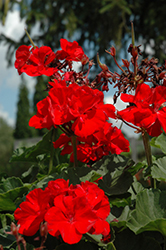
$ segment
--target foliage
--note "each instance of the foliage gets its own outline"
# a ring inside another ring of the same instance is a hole
[[[0,153],[1,151],[0,158],[0,172],[6,172],[10,169],[9,160],[12,154],[13,148],[13,130],[7,123],[3,118],[0,118],[0,139],[1,137],[0,144]]]
[[[115,63],[121,71],[121,74],[110,71],[107,65],[100,62],[99,55],[97,59],[101,70],[92,81],[88,77],[93,63],[86,55],[83,49],[76,41],[70,42],[65,39],[60,40],[61,49],[55,52],[48,46],[37,47],[32,40],[33,47],[24,45],[17,48],[15,66],[19,74],[25,73],[33,77],[44,75],[50,77],[47,87],[47,97],[38,101],[36,114],[30,118],[29,126],[39,129],[45,128],[49,130],[37,144],[27,148],[23,147],[15,150],[11,158],[11,163],[26,162],[30,164],[30,168],[19,177],[8,177],[3,174],[0,175],[0,219],[1,225],[0,238],[3,245],[1,249],[65,249],[96,249],[119,250],[123,249],[150,250],[166,250],[166,173],[165,169],[166,157],[165,143],[166,137],[166,105],[166,64],[158,66],[158,62],[155,58],[142,60],[139,65],[138,60],[141,53],[139,46],[134,46],[134,33],[132,24],[132,42],[127,51],[132,56],[130,60],[122,60],[124,65],[120,66],[116,59],[116,50],[113,46],[107,53],[111,55]],[[142,136],[146,160],[137,163],[122,154],[130,151],[129,143],[120,130],[111,123],[112,119],[119,119]],[[123,102],[127,102],[127,106],[119,112],[113,104],[105,104],[103,92],[109,90],[111,84],[119,89],[114,94],[114,105],[119,97]],[[151,146],[158,148],[162,151],[161,155],[152,155]],[[77,73],[73,68],[73,61],[79,62],[82,66]]]
[[[166,32],[162,25],[165,23],[165,11],[166,3],[164,0],[160,0],[160,4],[156,1],[149,1],[115,0],[72,1],[58,0],[43,0],[40,4],[34,0],[30,1],[25,0],[21,1],[14,0],[9,2],[9,10],[10,10],[17,6],[20,10],[20,17],[21,19],[25,18],[28,31],[37,45],[45,44],[49,46],[53,49],[59,49],[59,38],[77,39],[80,45],[84,47],[85,52],[92,58],[96,56],[96,52],[98,52],[106,58],[105,49],[109,48],[110,44],[123,45],[122,48],[126,48],[125,44],[128,43],[130,26],[130,22],[133,21],[135,25],[136,39],[138,41],[143,38],[143,47],[141,48],[144,56],[148,55],[147,47],[150,47],[154,52],[155,56],[159,58],[161,62],[164,60],[165,49],[165,42]],[[12,55],[16,48],[22,44],[30,44],[25,34],[23,35],[20,41],[14,41],[2,34],[1,36],[1,40],[8,44],[7,60],[11,64]],[[38,23],[40,32],[39,34],[32,34],[32,29]],[[88,54],[89,46],[86,45],[89,44],[91,48],[91,54]],[[3,13],[3,9],[1,9],[1,16]]]

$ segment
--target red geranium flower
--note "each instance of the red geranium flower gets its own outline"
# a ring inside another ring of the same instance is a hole
[[[19,75],[21,75],[23,73],[22,68],[25,67],[23,66],[27,64],[31,53],[31,49],[33,50],[32,46],[21,45],[16,51],[16,60],[14,66],[15,64],[15,67],[18,71]]]
[[[89,230],[89,233],[94,234],[101,234],[105,235],[109,234],[110,230],[110,227],[108,222],[104,220],[108,217],[108,216],[110,212],[110,206],[108,198],[105,194],[103,190],[102,190],[95,184],[88,181],[84,182],[86,183],[82,182],[81,181],[81,186],[85,192],[84,196],[86,197],[87,201],[91,208],[93,212],[97,217],[94,224],[92,226]],[[77,187],[75,190],[76,195],[80,196],[80,191]],[[76,185],[79,186],[80,186],[80,185]]]
[[[59,60],[64,60],[75,61],[79,61],[83,63],[81,64],[86,64],[89,60],[87,56],[85,55],[83,50],[81,46],[79,46],[79,45],[76,41],[70,42],[65,39],[60,39],[60,44],[62,49],[61,51],[57,51],[56,55]]]
[[[29,126],[34,127],[37,129],[40,129],[45,128],[50,129],[53,125],[53,124],[50,113],[48,112],[49,102],[48,104],[48,99],[46,98],[42,100],[37,103],[37,114],[32,117],[29,122]]]
[[[50,203],[53,204],[54,198],[59,195],[61,194],[66,195],[68,194],[69,188],[69,180],[67,181],[63,179],[56,179],[58,180],[50,181],[49,180],[48,185],[45,189],[50,195]]]
[[[87,197],[88,202],[90,205],[92,210],[96,215],[98,217],[101,219],[106,219],[108,216],[110,212],[110,206],[108,198],[105,194],[103,190],[99,188],[96,184],[88,181],[84,181],[86,182],[81,182],[81,187],[85,190],[86,194],[86,199]]]
[[[105,121],[110,117],[115,118],[115,107],[110,104],[104,105],[103,101],[104,97],[102,92],[98,90],[94,90],[87,86],[80,86],[75,83],[68,86],[67,87],[65,81],[60,81],[54,80],[54,84],[50,83],[52,87],[49,92],[48,97],[42,100],[39,105],[43,108],[39,110],[35,116],[31,118],[29,125],[36,128],[40,126],[43,128],[44,124],[46,128],[49,128],[52,120],[53,126],[62,125],[66,123],[71,122],[71,132],[78,136],[86,137],[92,134],[98,130],[105,125]]]
[[[18,48],[16,52],[16,59],[15,66],[18,70],[19,74],[22,74],[24,71],[27,75],[32,76],[36,76],[45,75],[50,76],[54,74],[59,69],[53,68],[55,67],[50,67],[51,62],[55,59],[55,54],[50,47],[46,46],[43,46],[39,48],[37,46],[35,49],[31,49],[31,46],[27,46],[23,45]]]
[[[78,243],[81,239],[83,234],[87,233],[92,226],[95,222],[96,218],[96,216],[92,211],[85,197],[79,197],[73,198],[73,196],[68,196],[58,195],[54,200],[54,204],[55,206],[49,209],[45,216],[45,220],[47,221],[48,225],[48,230],[51,235],[56,236],[61,235],[65,243],[72,244]]]
[[[123,152],[128,152],[130,151],[129,146],[129,141],[126,139],[125,138],[120,129],[119,129],[115,126],[113,127],[111,123],[106,122],[104,127],[102,128],[94,134],[94,137],[96,137],[101,145],[103,145],[103,150],[106,152],[110,152],[113,154],[119,154]]]
[[[44,191],[39,188],[32,191],[26,196],[26,200],[20,204],[20,207],[16,209],[14,216],[17,221],[18,219],[19,233],[28,236],[34,235],[39,229],[41,223],[45,220],[48,226],[48,232],[55,237],[61,235],[64,241],[69,244],[74,244],[80,241],[82,237],[82,235],[86,233],[107,235],[110,231],[109,224],[105,220],[110,211],[110,207],[108,199],[105,195],[103,190],[102,190],[95,184],[87,181],[84,183],[68,186],[69,181],[66,181],[62,179],[58,179],[50,182]]]
[[[45,213],[47,212],[50,207],[49,202],[50,197],[48,192],[44,191],[43,190],[39,188],[40,189],[35,189],[30,192],[26,197],[26,200],[20,204],[20,207],[15,210],[14,214],[15,220],[18,220],[17,224],[20,225],[19,232],[19,233],[27,236],[31,236],[33,235],[39,230],[41,222],[44,220]]]
[[[166,87],[164,86],[158,86],[154,88],[150,88],[148,85],[144,84],[140,84],[137,88],[134,96],[126,94],[121,94],[121,97],[122,101],[131,103],[133,105],[123,110],[118,112],[118,114],[122,119],[139,127],[142,128],[146,129],[149,135],[154,136],[158,136],[162,133],[161,126],[166,132],[166,109],[165,105],[166,101]]]
[[[127,139],[125,139],[121,131],[121,130],[116,127],[112,127],[111,123],[105,122],[104,126],[98,131],[86,137],[77,137],[77,159],[82,162],[88,163],[91,161],[96,161],[100,159],[104,156],[109,154],[110,152],[113,154],[119,154],[123,152],[129,152],[129,143]],[[71,142],[71,138],[64,134],[61,134],[58,140],[53,143],[54,147],[57,148],[63,148],[60,155],[71,154],[70,161],[73,162],[74,160],[73,155],[73,151]]]

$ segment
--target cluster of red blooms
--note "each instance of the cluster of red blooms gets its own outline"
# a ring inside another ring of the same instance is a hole
[[[96,161],[109,154],[109,152],[118,154],[129,151],[129,143],[118,128],[112,127],[112,123],[108,123],[109,118],[116,119],[115,108],[112,104],[104,104],[104,97],[103,92],[96,89],[91,88],[87,77],[92,64],[84,53],[83,49],[79,46],[77,42],[69,42],[62,38],[60,42],[62,50],[60,50],[55,53],[49,47],[45,46],[38,48],[32,48],[29,46],[20,46],[16,52],[16,59],[15,66],[20,74],[24,72],[31,76],[37,76],[43,74],[51,77],[48,87],[48,96],[37,104],[37,114],[30,119],[29,125],[38,129],[44,128],[51,129],[51,127],[58,127],[64,132],[59,139],[59,140],[54,143],[54,148],[63,147],[62,154],[71,154],[71,161],[73,161],[71,138],[73,136],[77,136],[77,157],[79,161],[86,163]],[[82,68],[80,72],[76,73],[72,67],[72,61],[76,61],[82,63]],[[86,63],[89,63],[89,67],[86,76],[83,68]]]
[[[108,52],[114,59],[117,66],[122,70],[122,74],[112,73],[105,64],[101,64],[98,56],[98,61],[99,65],[102,70],[90,84],[88,77],[89,72],[93,64],[85,54],[83,50],[76,41],[70,43],[65,39],[60,40],[61,49],[54,53],[48,46],[42,46],[41,48],[21,45],[16,52],[16,60],[15,65],[20,75],[24,72],[31,76],[38,76],[43,74],[49,76],[51,80],[48,85],[48,97],[40,101],[37,105],[37,114],[30,119],[29,125],[39,129],[44,128],[58,127],[64,132],[54,144],[55,148],[59,147],[62,148],[62,154],[71,154],[70,160],[73,161],[72,146],[71,136],[76,136],[77,144],[77,154],[78,160],[86,163],[96,161],[100,159],[105,155],[109,154],[109,152],[118,154],[129,151],[129,144],[119,129],[108,123],[108,118],[120,119],[128,123],[132,123],[137,132],[142,132],[147,131],[150,136],[159,136],[162,132],[162,127],[166,132],[166,88],[165,84],[166,80],[166,64],[160,67],[156,67],[158,61],[153,58],[149,60],[142,60],[139,66],[137,62],[139,54],[141,54],[139,47],[130,45],[128,51],[131,55],[131,62],[134,68],[134,73],[130,69],[130,62],[127,60],[122,60],[124,65],[120,66],[115,59],[116,51],[113,46]],[[116,112],[115,107],[111,104],[104,104],[103,100],[104,98],[103,92],[94,88],[102,86],[102,90],[108,91],[108,82],[116,84],[119,90],[114,96],[115,103],[117,96],[121,94],[121,100],[130,103],[128,107],[122,111]],[[72,65],[73,61],[80,62],[82,66],[80,72],[75,72]],[[126,90],[135,90],[135,95],[126,94]],[[151,82],[154,88],[151,88],[144,82]],[[88,64],[88,70],[83,71],[86,64]],[[124,71],[122,67],[127,68]]]
[[[114,59],[118,67],[122,70],[122,74],[112,73],[105,64],[101,64],[98,57],[99,66],[102,70],[90,84],[88,76],[93,63],[85,54],[82,48],[75,42],[69,42],[65,39],[60,40],[61,49],[54,53],[51,48],[44,46],[40,47],[20,46],[16,52],[16,57],[15,66],[19,74],[25,73],[31,76],[45,75],[51,77],[47,87],[48,92],[48,96],[37,104],[37,114],[30,119],[29,125],[37,129],[48,128],[46,129],[59,128],[64,132],[53,144],[55,148],[62,148],[61,154],[71,154],[70,160],[73,161],[75,156],[73,152],[73,138],[76,139],[76,143],[77,157],[79,161],[87,163],[96,161],[109,154],[109,152],[118,154],[129,151],[129,143],[124,137],[121,130],[109,123],[109,118],[116,119],[120,119],[126,123],[132,123],[137,132],[146,132],[151,136],[159,136],[162,132],[162,127],[166,133],[166,64],[161,67],[157,67],[155,59],[143,60],[139,66],[137,62],[140,51],[139,47],[130,45],[128,52],[132,55],[131,62],[134,68],[134,73],[130,69],[130,62],[126,60],[122,60],[124,64],[121,68],[115,58],[116,52],[113,47],[108,52]],[[26,200],[20,204],[20,207],[16,209],[14,216],[20,226],[18,233],[29,236],[34,235],[39,229],[42,222],[46,222],[48,226],[48,233],[56,237],[61,236],[64,242],[71,244],[79,242],[84,234],[88,233],[93,234],[102,234],[105,241],[109,241],[110,237],[110,228],[106,219],[110,212],[110,207],[108,199],[102,190],[95,184],[87,181],[75,186],[69,185],[68,181],[59,179],[48,183],[48,187],[43,190],[39,188],[32,191],[26,196]],[[101,86],[103,90],[108,91],[108,83],[114,83],[119,91],[114,97],[114,102],[121,93],[121,100],[130,104],[128,107],[121,111],[116,111],[112,104],[104,104],[104,93],[96,88]],[[73,61],[81,63],[81,70],[77,73],[73,68]],[[127,91],[134,90],[134,95],[127,94]],[[151,82],[153,88],[144,83]],[[122,67],[127,68],[124,71]]]
[[[40,228],[41,223],[47,222],[48,233],[58,238],[61,234],[63,241],[69,244],[74,244],[80,241],[83,234],[89,233],[90,234],[101,234],[105,237],[109,236],[110,230],[109,224],[106,220],[110,212],[110,206],[108,198],[100,188],[95,184],[87,181],[80,184],[69,186],[69,182],[62,179],[57,179],[57,180],[49,182],[47,187],[43,190],[39,188],[33,190],[26,196],[26,200],[19,205],[21,206],[15,210],[14,217],[18,221],[19,229],[19,233],[28,236],[33,236]]]
[[[147,84],[141,83],[143,84],[138,85],[134,97],[133,95],[125,94],[121,94],[121,100],[125,102],[129,102],[130,106],[123,110],[118,112],[119,117],[126,121],[135,125],[139,128],[138,133],[140,129],[145,129],[150,136],[159,136],[162,132],[161,127],[163,128],[166,133],[166,87],[164,86],[157,86],[154,88],[150,88]]]

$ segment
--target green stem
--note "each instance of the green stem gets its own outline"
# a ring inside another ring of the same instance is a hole
[[[135,38],[134,27],[133,22],[131,22],[131,26],[132,40],[132,45],[135,46]]]
[[[148,133],[146,131],[144,132],[143,130],[142,136],[144,145],[146,158],[147,160],[148,166],[151,166],[152,164],[152,158],[151,149],[149,141]]]
[[[112,241],[111,243],[110,241],[109,245],[111,245],[111,248],[112,250],[116,250],[115,246]],[[108,248],[109,250],[109,247]]]
[[[144,132],[143,130],[142,135],[144,145],[145,153],[148,165],[150,168],[152,165],[152,156],[150,143],[148,134],[145,130]],[[156,188],[156,183],[155,178],[154,180],[151,176],[151,184],[153,188]]]
[[[25,31],[31,43],[34,48],[35,50],[36,48],[36,47],[28,32],[25,28]]]
[[[48,176],[51,172],[53,167],[53,163],[54,153],[55,149],[53,145],[53,141],[55,140],[56,130],[55,128],[52,129],[51,144],[52,144],[51,147],[50,158],[49,163],[49,165]]]
[[[77,157],[77,153],[76,140],[76,136],[74,135],[71,136],[72,142],[73,151],[74,161],[74,167],[78,167]]]

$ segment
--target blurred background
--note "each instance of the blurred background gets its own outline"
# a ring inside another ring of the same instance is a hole
[[[131,41],[131,21],[133,21],[135,30],[136,46],[141,45],[141,49],[143,57],[157,57],[162,65],[166,58],[166,20],[165,16],[166,4],[165,0],[97,0],[43,0],[39,1],[31,0],[0,0],[0,101],[0,173],[5,172],[9,175],[19,175],[27,166],[21,162],[19,166],[8,164],[13,150],[19,146],[30,145],[36,142],[46,131],[36,130],[28,126],[28,122],[30,118],[36,111],[36,103],[45,97],[46,93],[44,90],[48,79],[44,76],[32,78],[25,75],[19,76],[14,66],[15,54],[16,49],[21,45],[29,45],[30,43],[24,29],[26,28],[34,42],[38,46],[45,45],[49,46],[55,51],[60,48],[59,40],[64,37],[70,41],[76,40],[83,48],[88,57],[96,63],[92,70],[90,77],[92,79],[101,70],[96,62],[96,55],[98,51],[102,63],[106,63],[112,72],[117,71],[112,58],[104,51],[109,49],[113,44],[116,48],[118,61],[122,64],[120,58],[128,59],[127,49]],[[112,97],[116,89],[110,86],[110,91],[106,93],[105,101],[112,104]],[[123,131],[130,140],[136,135],[132,131],[123,125]],[[121,109],[125,106],[119,101],[116,108]],[[142,148],[139,143],[138,149],[140,156]],[[138,159],[139,155],[134,155],[135,159]],[[137,139],[131,143],[136,143]],[[137,144],[133,144],[135,149]],[[117,127],[120,124],[116,123]]]

